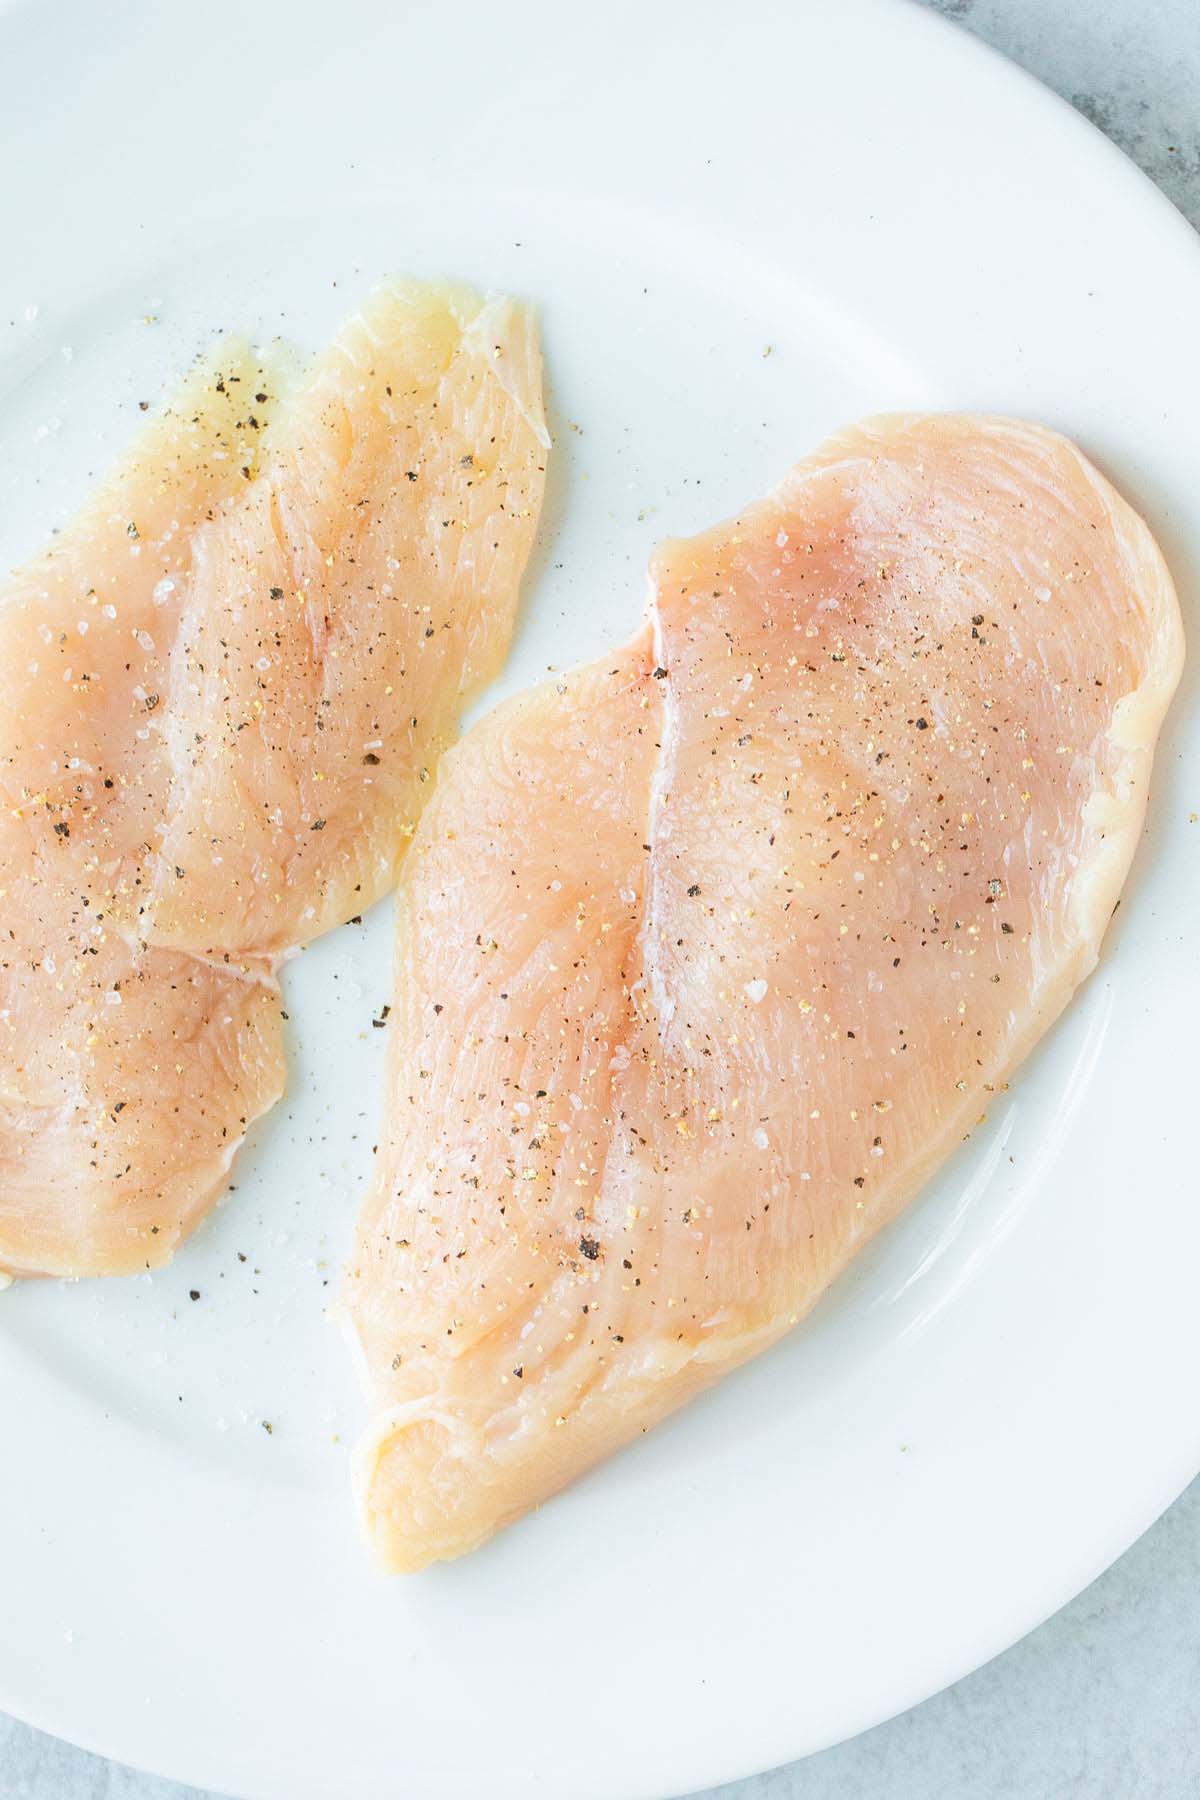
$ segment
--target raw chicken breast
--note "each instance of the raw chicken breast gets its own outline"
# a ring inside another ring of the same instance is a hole
[[[303,379],[282,356],[267,368],[234,343],[203,364],[101,492],[0,597],[0,842],[6,947],[0,962],[0,1269],[10,1273],[115,1274],[161,1263],[216,1199],[247,1126],[281,1095],[284,1076],[276,963],[292,949],[366,907],[393,882],[437,758],[465,703],[503,659],[540,506],[546,441],[534,327],[524,308],[457,288],[395,283],[380,289]]]
[[[1049,432],[1001,418],[950,416],[881,418],[840,434],[732,523],[657,554],[649,625],[627,650],[502,707],[450,753],[402,878],[385,1141],[346,1281],[345,1305],[369,1374],[375,1415],[357,1456],[357,1480],[367,1531],[385,1566],[408,1570],[467,1551],[793,1326],[874,1230],[894,1216],[962,1137],[1092,967],[1140,832],[1154,741],[1182,666],[1181,620],[1167,568],[1145,525],[1071,444]]]

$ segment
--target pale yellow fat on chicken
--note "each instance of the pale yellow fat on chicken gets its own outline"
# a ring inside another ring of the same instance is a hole
[[[1182,666],[1180,611],[1161,555],[1143,522],[1074,446],[1052,433],[1008,419],[934,414],[871,420],[836,437],[731,523],[657,554],[649,622],[630,647],[501,707],[450,753],[402,876],[384,1139],[345,1283],[345,1308],[369,1378],[373,1417],[356,1456],[366,1532],[385,1567],[406,1570],[469,1550],[796,1324],[866,1239],[904,1205],[963,1136],[1092,968],[1140,833],[1155,739]]]

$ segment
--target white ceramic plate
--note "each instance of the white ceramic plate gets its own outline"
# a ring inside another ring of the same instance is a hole
[[[1100,972],[966,1149],[787,1344],[476,1557],[407,1582],[375,1576],[355,1539],[345,1462],[362,1413],[340,1340],[322,1317],[375,1137],[382,1033],[369,1026],[390,985],[388,909],[325,940],[288,973],[294,1070],[289,1096],[236,1164],[236,1193],[165,1274],[101,1286],[28,1285],[0,1298],[0,1703],[48,1729],[130,1762],[256,1800],[664,1796],[787,1759],[864,1728],[962,1675],[1044,1618],[1119,1554],[1200,1467],[1195,1017],[1200,1004],[1200,752],[1190,676],[1162,749],[1148,838]],[[1200,546],[1200,250],[1169,205],[1079,117],[975,43],[900,0],[570,7],[553,0],[436,5],[41,2],[0,13],[0,561],[35,549],[194,351],[224,325],[320,344],[378,274],[446,271],[536,297],[542,304],[558,444],[543,539],[506,690],[625,635],[639,616],[650,544],[726,516],[832,427],[869,409],[951,406],[1027,413],[1076,435],[1152,520],[1190,602]]]

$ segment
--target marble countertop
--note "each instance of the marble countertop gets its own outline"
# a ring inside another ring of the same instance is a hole
[[[713,1791],[704,1800],[1067,1800],[1192,1800],[1200,1791],[1200,1485],[1198,1481],[1129,1553],[1069,1607],[1005,1655],[916,1710],[815,1758]],[[1200,9],[1193,0],[984,0],[928,0],[936,9],[1003,51],[1067,98],[1134,158],[1194,224],[1200,227]],[[192,1788],[146,1776],[78,1751],[0,1715],[0,1795],[3,1800],[220,1800]]]

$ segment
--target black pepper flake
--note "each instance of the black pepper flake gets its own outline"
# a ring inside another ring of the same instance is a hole
[[[70,837],[70,830],[69,826],[66,822],[60,821],[55,823],[53,828],[55,833],[65,839]]]
[[[854,1178],[854,1184],[856,1188],[863,1188],[866,1179],[861,1175]]]
[[[189,1292],[189,1297],[192,1302],[198,1301],[201,1297],[200,1290],[192,1288]]]
[[[523,1379],[523,1365],[518,1365],[512,1371],[513,1375],[518,1379]]]
[[[326,820],[323,818],[313,821],[310,829],[315,832],[325,829],[326,825]]]
[[[600,1245],[597,1239],[581,1236],[579,1242],[579,1249],[583,1256],[589,1260],[596,1260],[600,1253]]]
[[[687,893],[688,897],[698,897],[701,891],[699,883],[694,883],[687,888]]]
[[[928,729],[928,722],[923,716],[916,719],[915,724],[917,730],[922,731]]]
[[[363,763],[369,766],[378,766],[380,763],[380,758],[375,752],[367,752],[362,759]]]
[[[278,599],[283,597],[284,590],[278,586],[271,586],[269,591],[271,599]]]
[[[659,666],[654,669],[653,674],[653,678],[657,680],[662,680],[668,678],[668,672],[666,668]]]

